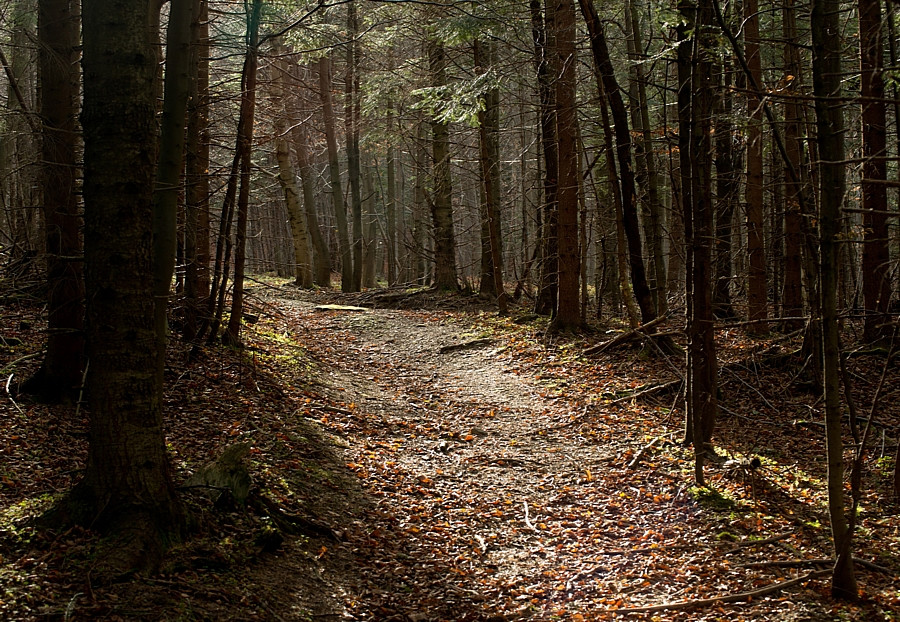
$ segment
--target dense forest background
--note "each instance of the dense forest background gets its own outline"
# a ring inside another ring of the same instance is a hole
[[[890,369],[895,356],[900,170],[900,110],[894,6],[874,0],[647,2],[410,2],[138,1],[126,8],[105,0],[1,0],[2,112],[0,116],[0,257],[7,303],[29,296],[43,301],[48,330],[39,368],[5,389],[49,403],[90,403],[89,451],[83,478],[42,518],[55,526],[87,523],[102,532],[140,534],[119,550],[121,568],[155,569],[168,545],[182,538],[188,521],[175,487],[163,434],[162,398],[172,335],[199,349],[214,342],[241,349],[245,323],[258,320],[244,293],[261,274],[289,278],[298,288],[356,293],[383,287],[391,303],[426,292],[479,297],[505,317],[511,307],[548,318],[547,339],[622,320],[622,337],[587,350],[593,355],[639,339],[647,356],[680,361],[684,444],[693,448],[693,481],[701,487],[717,457],[714,445],[721,377],[718,330],[738,330],[749,339],[796,339],[794,385],[822,398],[829,516],[834,558],[831,591],[836,598],[857,599],[852,542],[875,415],[892,394],[883,377],[864,407],[853,402],[848,357],[877,356]],[[893,457],[893,492],[900,495],[900,472]]]

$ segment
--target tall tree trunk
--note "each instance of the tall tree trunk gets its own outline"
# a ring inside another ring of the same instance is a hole
[[[210,268],[209,177],[210,147],[209,124],[209,41],[208,0],[194,0],[191,34],[191,95],[189,99],[185,161],[186,169],[185,216],[185,314],[184,336],[189,340],[197,336],[199,315],[208,305],[210,293]]]
[[[359,28],[356,1],[350,0],[347,5],[347,22],[348,42],[346,46],[347,52],[347,64],[345,86],[345,113],[344,117],[347,146],[347,167],[351,198],[352,232],[352,286],[344,291],[360,291],[362,286],[362,271],[364,248],[364,237],[362,211],[362,200],[360,170],[360,102],[359,85]]]
[[[170,288],[175,269],[177,242],[177,216],[179,196],[182,187],[181,180],[184,167],[184,151],[187,105],[190,92],[190,77],[192,4],[191,0],[171,0],[167,33],[163,112],[155,187],[153,198],[153,273],[158,362],[157,371],[161,388],[163,379],[168,326],[167,316]]]
[[[434,230],[435,286],[439,289],[456,291],[458,287],[455,254],[456,250],[452,206],[449,130],[447,122],[434,118],[431,123],[432,133],[433,190],[430,204]],[[443,87],[447,85],[446,71],[447,59],[443,44],[434,37],[427,42],[427,52],[433,87]]]
[[[335,132],[335,123],[332,99],[331,66],[330,59],[324,55],[319,61],[319,78],[320,94],[323,110],[323,122],[327,145],[329,165],[329,174],[333,206],[338,233],[338,242],[341,259],[341,281],[342,291],[347,292],[352,291],[353,281],[353,269],[352,248],[350,244],[347,215],[342,194],[337,142]]]
[[[642,202],[642,212],[644,219],[644,228],[650,260],[650,286],[654,304],[658,315],[666,314],[668,308],[667,297],[666,270],[663,252],[663,212],[660,197],[656,161],[653,148],[646,84],[647,80],[643,64],[646,59],[641,47],[642,43],[640,21],[635,3],[631,0],[626,4],[626,28],[628,32],[629,55],[632,62],[631,87],[631,104],[633,128],[639,139],[635,141],[635,157],[638,173],[637,186],[646,189],[646,195]]]
[[[288,49],[284,46],[275,46],[275,75],[272,81],[271,91],[275,112],[274,126],[276,149],[276,156],[279,172],[278,178],[284,195],[292,239],[294,267],[293,273],[295,284],[303,288],[311,288],[313,284],[312,261],[306,211],[301,204],[300,190],[297,185],[295,172],[291,163],[290,148],[287,135],[290,130],[287,122],[292,116],[284,94],[288,89],[287,83],[290,73],[286,55]]]
[[[732,319],[736,317],[731,301],[730,286],[733,272],[732,259],[732,223],[738,196],[739,180],[735,159],[738,158],[732,121],[732,88],[731,63],[723,61],[720,76],[718,105],[715,118],[715,162],[717,199],[715,225],[715,273],[713,297],[714,312],[717,317]]]
[[[882,13],[880,0],[858,0],[861,83],[861,127],[863,159],[862,172],[862,200],[864,235],[862,266],[864,306],[865,310],[864,337],[867,341],[887,339],[891,332],[888,328],[888,311],[891,294],[891,281],[888,246],[887,187],[886,111],[885,104]]]
[[[558,156],[558,195],[559,289],[557,303],[557,311],[552,323],[554,329],[567,329],[580,327],[581,323],[579,286],[580,266],[580,255],[578,243],[578,213],[579,157],[577,146],[576,95],[576,82],[575,67],[577,60],[575,42],[575,17],[574,0],[552,0],[555,4],[555,17],[554,26],[556,37],[554,72],[557,76],[556,85],[556,105]]]
[[[535,301],[535,312],[542,315],[553,315],[557,306],[559,261],[558,252],[558,154],[556,130],[556,109],[553,79],[550,69],[550,58],[555,48],[554,35],[554,8],[551,0],[546,1],[546,15],[542,17],[540,0],[530,0],[530,7],[540,110],[540,140],[544,159],[543,204],[538,209],[543,211],[539,220],[542,224],[539,241],[541,264],[538,291]]]
[[[850,540],[851,536],[845,511],[842,417],[840,403],[839,361],[840,357],[837,309],[838,251],[841,210],[846,189],[844,155],[844,126],[841,97],[841,17],[839,0],[813,0],[810,20],[813,50],[813,90],[815,98],[816,122],[819,168],[820,208],[819,215],[820,283],[826,441],[829,514],[836,560],[832,576],[831,592],[835,598],[854,600],[858,597]]]
[[[747,219],[747,244],[749,265],[748,284],[748,319],[761,322],[748,324],[748,332],[755,333],[764,332],[767,327],[763,321],[768,317],[763,222],[763,150],[762,127],[763,104],[756,89],[751,87],[748,91],[747,165],[746,203]],[[747,64],[756,86],[762,86],[758,5],[757,0],[744,0],[745,19],[743,24]]]
[[[76,152],[78,139],[76,129],[78,82],[78,66],[76,62],[76,47],[79,42],[76,17],[71,11],[69,0],[41,0],[39,4],[38,31],[40,46],[42,145],[42,180],[47,263],[47,303],[48,325],[47,351],[41,367],[35,375],[23,384],[23,391],[35,394],[45,400],[53,402],[74,397],[82,380],[84,348],[83,322],[84,312],[83,272],[81,263],[72,259],[82,252],[76,185]]]
[[[501,198],[500,182],[499,117],[499,87],[493,86],[484,95],[484,108],[478,112],[479,126],[480,163],[483,203],[482,218],[487,227],[487,254],[489,261],[482,260],[481,293],[496,296],[500,314],[507,314],[507,298],[503,281],[500,202]],[[495,62],[496,50],[494,41],[486,45],[476,39],[474,43],[474,51],[476,70],[482,73],[489,71]],[[484,235],[481,244],[484,248]],[[482,257],[486,256],[483,248]]]
[[[234,253],[234,275],[232,287],[232,303],[227,327],[223,335],[223,341],[226,345],[237,346],[241,345],[241,326],[243,314],[243,291],[246,255],[247,227],[252,166],[252,155],[259,47],[259,27],[263,0],[254,0],[249,7],[246,60],[242,77],[242,91],[238,141],[240,157],[240,187],[238,195]]]
[[[369,288],[376,288],[376,266],[378,251],[377,235],[378,223],[378,216],[376,208],[376,196],[374,180],[374,167],[366,165],[364,178],[363,211],[364,241],[362,276],[362,287]]]
[[[293,146],[301,181],[301,188],[305,215],[312,246],[314,263],[313,278],[314,284],[323,287],[330,287],[331,275],[331,262],[328,247],[320,229],[316,208],[314,185],[316,174],[309,160],[308,132],[306,124],[302,123],[296,97],[290,97],[288,101]],[[297,64],[291,67],[291,75],[296,76]]]
[[[796,14],[794,0],[783,0],[782,19],[784,46],[783,53],[786,91],[788,95],[784,105],[784,122],[785,150],[788,161],[785,165],[785,182],[784,195],[785,205],[784,228],[784,272],[782,302],[782,314],[786,317],[799,317],[803,314],[802,279],[803,227],[801,209],[803,182],[800,172],[805,169],[802,153],[801,130],[801,109],[797,98],[800,94],[800,85],[802,81],[802,70],[799,47],[797,43]],[[794,329],[800,325],[795,321],[788,325]]]
[[[151,231],[153,178],[157,136],[154,83],[157,68],[147,21],[152,9],[148,0],[136,0],[125,4],[100,0],[84,4],[84,106],[82,116],[84,135],[85,266],[89,368],[88,391],[91,401],[88,454],[84,476],[69,498],[74,517],[96,529],[116,531],[129,537],[108,563],[123,572],[157,565],[162,549],[181,534],[182,514],[173,484],[162,427],[161,388],[157,372],[158,346],[154,325]]]
[[[616,157],[619,171],[625,232],[628,243],[628,252],[633,292],[641,312],[642,323],[647,323],[655,319],[657,315],[648,283],[644,264],[637,211],[635,185],[632,164],[632,143],[626,108],[615,75],[602,26],[592,0],[579,0],[583,17],[588,29],[595,66],[600,75],[610,106],[616,141]]]

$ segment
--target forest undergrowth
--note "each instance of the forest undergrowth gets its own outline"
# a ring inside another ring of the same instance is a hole
[[[707,466],[708,488],[692,487],[692,453],[681,444],[682,397],[676,382],[685,367],[681,357],[652,356],[637,342],[586,358],[583,351],[616,335],[622,326],[604,325],[582,335],[547,335],[547,319],[531,318],[521,309],[502,319],[475,298],[424,293],[391,297],[301,291],[267,279],[249,290],[253,323],[245,326],[243,350],[171,344],[167,366],[166,435],[183,501],[191,516],[191,535],[169,553],[158,575],[114,581],[98,575],[103,549],[89,529],[48,532],[32,522],[79,478],[86,452],[87,405],[44,406],[14,392],[39,364],[43,322],[40,305],[29,299],[7,302],[0,327],[0,361],[5,389],[0,406],[0,618],[12,620],[317,620],[475,621],[644,619],[671,620],[900,620],[900,515],[891,494],[892,457],[900,423],[900,370],[890,365],[870,447],[854,549],[862,594],[856,604],[835,603],[828,596],[830,544],[825,493],[824,433],[820,398],[797,381],[799,362],[771,355],[798,346],[776,334],[750,339],[737,327],[719,331],[721,411],[714,442],[721,459]],[[190,477],[232,447],[245,447],[252,493],[239,504],[218,488],[190,485]],[[865,416],[885,363],[878,353],[848,359],[856,401]]]

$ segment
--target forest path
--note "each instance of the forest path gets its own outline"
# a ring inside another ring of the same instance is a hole
[[[616,424],[618,413],[595,416],[588,430],[580,424],[588,408],[564,387],[519,371],[513,336],[493,331],[476,317],[436,311],[363,310],[315,310],[315,302],[301,298],[281,301],[280,306],[305,333],[296,337],[321,362],[326,393],[344,407],[328,411],[320,422],[346,442],[346,458],[372,505],[346,536],[361,568],[359,585],[343,591],[357,593],[346,613],[354,619],[401,620],[489,620],[544,619],[614,606],[621,589],[659,594],[673,588],[632,575],[635,561],[617,553],[632,540],[645,545],[679,536],[697,516],[694,504],[659,505],[673,496],[673,476],[663,472],[640,474],[625,468],[628,447],[643,445],[640,428]],[[629,499],[644,498],[637,507],[628,508]]]

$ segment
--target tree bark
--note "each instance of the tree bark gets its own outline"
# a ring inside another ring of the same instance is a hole
[[[364,248],[364,240],[360,167],[360,131],[359,56],[359,30],[356,1],[350,0],[347,5],[347,23],[348,41],[346,45],[347,53],[347,70],[345,84],[345,113],[344,117],[346,140],[348,181],[350,186],[352,225],[352,283],[350,288],[343,291],[361,291]]]
[[[436,118],[431,121],[432,135],[433,190],[430,203],[434,230],[435,286],[439,289],[456,291],[458,287],[455,255],[456,250],[453,218],[450,159],[449,128],[447,122]],[[434,37],[427,42],[427,52],[433,87],[443,87],[447,84],[446,71],[447,59],[443,44]]]
[[[628,243],[628,252],[633,292],[641,312],[642,323],[646,324],[656,318],[657,314],[646,277],[637,211],[634,175],[632,164],[632,142],[627,113],[615,75],[602,26],[592,0],[578,0],[589,33],[594,62],[600,74],[610,106],[616,141],[616,159],[618,164],[625,232]]]
[[[767,317],[767,299],[765,257],[763,230],[763,154],[762,123],[763,104],[756,89],[750,88],[747,97],[748,114],[747,139],[747,181],[746,185],[747,243],[749,267],[748,282],[748,320],[760,320],[760,322],[748,324],[748,333],[762,332],[768,327],[764,321]],[[763,86],[759,36],[759,20],[757,0],[744,0],[745,19],[743,23],[746,59],[751,74],[756,85]]]
[[[40,42],[42,145],[43,166],[41,172],[44,199],[43,204],[47,270],[47,300],[48,334],[46,355],[38,372],[23,384],[22,390],[51,402],[75,398],[81,382],[84,363],[84,336],[83,332],[84,300],[82,264],[76,258],[82,251],[76,184],[76,154],[78,138],[76,129],[77,99],[79,88],[76,46],[79,42],[76,17],[71,11],[69,0],[40,0],[38,8],[38,35]]]
[[[154,325],[151,230],[153,171],[156,154],[155,89],[156,59],[147,22],[152,9],[148,0],[125,3],[97,0],[84,4],[84,105],[82,119],[84,134],[85,267],[87,312],[87,337],[90,368],[87,380],[91,406],[88,455],[84,477],[72,493],[69,505],[78,520],[96,529],[123,533],[129,538],[122,550],[124,570],[153,567],[159,560],[162,549],[180,536],[183,512],[175,494],[162,428],[161,387],[157,373],[158,345]]]
[[[861,126],[863,163],[862,168],[862,200],[864,235],[862,266],[865,316],[864,327],[864,340],[873,341],[887,339],[892,332],[888,329],[888,311],[891,294],[891,281],[888,246],[887,187],[885,183],[887,179],[886,116],[885,102],[882,13],[880,0],[858,0],[861,85]]]
[[[323,122],[327,145],[329,165],[329,174],[333,206],[338,233],[338,242],[341,259],[341,283],[342,291],[347,292],[352,291],[353,277],[352,248],[350,243],[346,208],[344,203],[341,185],[337,143],[335,132],[335,123],[332,99],[331,66],[330,59],[324,55],[319,61],[319,78],[320,94],[323,110]]]
[[[252,155],[259,47],[259,27],[263,0],[253,0],[249,8],[247,38],[248,44],[242,82],[242,91],[238,141],[240,157],[240,186],[237,202],[237,215],[234,251],[234,275],[232,287],[232,302],[228,324],[222,338],[226,345],[241,346],[241,327],[243,315],[243,290],[246,253],[247,227],[252,166]]]
[[[829,515],[836,561],[833,571],[831,589],[833,597],[854,601],[858,596],[851,550],[850,533],[845,510],[843,473],[844,469],[839,369],[839,340],[837,310],[838,260],[838,237],[840,233],[840,214],[846,190],[843,135],[844,125],[840,99],[841,91],[841,51],[840,2],[836,0],[813,0],[810,20],[813,50],[813,90],[815,98],[816,122],[819,168],[820,207],[819,216],[819,271],[820,285],[826,443]]]

